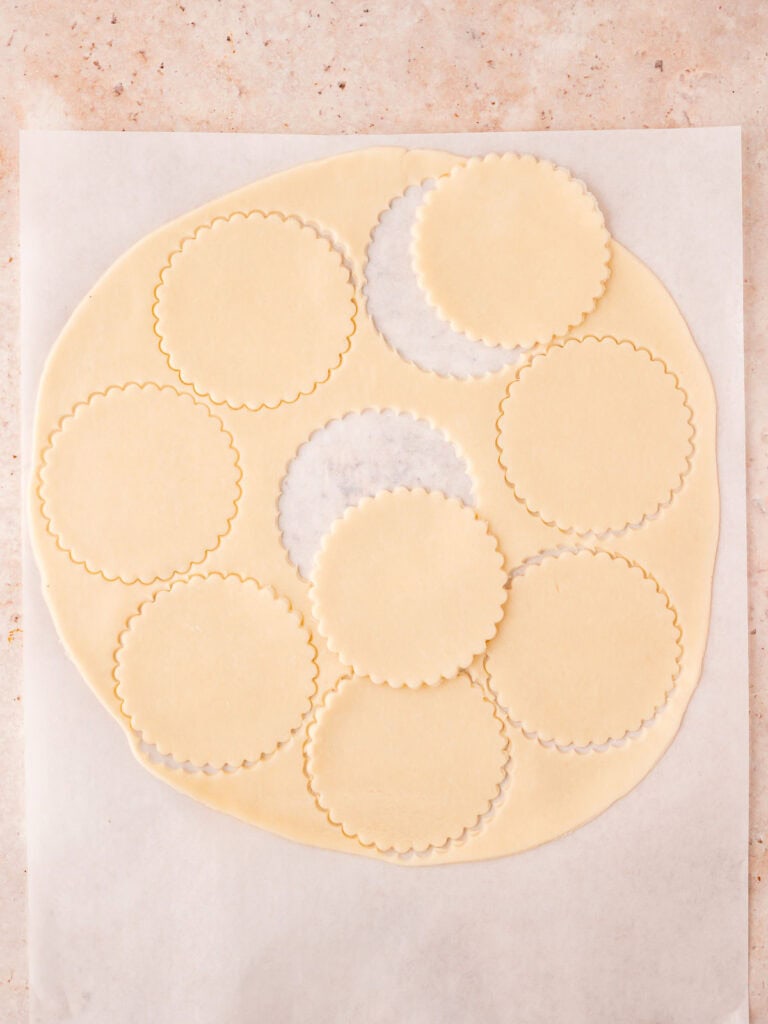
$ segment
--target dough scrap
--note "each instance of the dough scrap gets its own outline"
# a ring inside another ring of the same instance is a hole
[[[510,717],[526,734],[561,747],[600,746],[622,739],[652,719],[666,702],[678,676],[683,653],[677,615],[666,594],[645,570],[607,552],[584,549],[563,551],[529,563],[513,580],[506,615],[489,647],[486,662],[490,685]]]
[[[184,239],[160,274],[153,311],[160,348],[182,382],[193,387],[197,394],[235,409],[275,408],[310,393],[338,368],[351,343],[357,307],[350,275],[339,253],[317,231],[294,216],[253,211],[248,214],[237,212],[198,227],[192,236]]]
[[[510,486],[529,511],[565,532],[602,534],[639,524],[670,502],[681,487],[690,468],[694,447],[693,411],[676,375],[659,359],[630,341],[588,337],[555,343],[520,368],[502,403],[498,439],[500,460]]]
[[[177,581],[142,604],[121,633],[115,655],[114,679],[122,710],[145,741],[177,761],[218,768],[256,762],[272,753],[298,729],[316,691],[317,671],[316,650],[301,619],[286,600],[253,580],[234,575],[210,574]]]
[[[42,455],[38,489],[42,515],[58,547],[75,563],[112,581],[127,583],[164,581],[202,561],[228,532],[241,496],[239,455],[232,436],[217,416],[189,395],[152,383],[132,383],[95,393],[62,418]]]
[[[346,677],[329,693],[309,728],[305,751],[305,769],[314,798],[331,823],[366,846],[401,853],[443,846],[477,825],[499,796],[509,760],[508,740],[493,702],[463,674],[436,687],[403,688],[381,687],[364,678]]]
[[[491,346],[530,348],[564,334],[582,322],[604,292],[610,271],[609,236],[595,198],[565,169],[527,155],[506,154],[474,158],[439,180],[436,189],[428,193],[417,215],[414,233],[414,267],[428,300],[454,329]]]
[[[396,687],[438,683],[468,666],[495,632],[506,597],[503,558],[485,522],[472,510],[438,492],[400,489],[361,501],[336,521],[316,558],[311,577],[311,598],[318,630],[342,662],[358,674]]]

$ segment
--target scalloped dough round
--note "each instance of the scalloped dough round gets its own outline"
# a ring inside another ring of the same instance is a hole
[[[414,267],[428,300],[453,328],[489,345],[528,348],[566,333],[583,321],[603,293],[609,276],[610,238],[595,198],[563,168],[527,155],[504,154],[472,159],[438,181],[437,188],[427,194],[417,216],[414,235]]]
[[[233,575],[214,574],[176,582],[141,605],[120,636],[115,656],[116,695],[122,702],[122,710],[145,740],[176,761],[218,767],[254,762],[276,750],[300,725],[316,689],[316,653],[309,634],[287,600],[252,580]]]
[[[185,238],[162,271],[153,310],[161,350],[182,381],[214,402],[236,408],[272,408],[312,392],[318,384],[326,381],[347,352],[355,325],[354,288],[340,254],[316,231],[293,216],[255,211],[217,219],[198,228],[192,237]]]
[[[577,553],[566,551],[526,565],[513,579],[507,613],[494,640],[489,644],[486,665],[492,689],[513,721],[541,740],[564,746],[602,745],[636,730],[664,705],[679,673],[682,651],[676,614],[667,596],[652,578],[620,556],[583,549]]]
[[[502,555],[485,522],[472,510],[438,492],[400,489],[380,494],[348,509],[327,535],[313,567],[311,597],[318,628],[330,647],[355,673],[392,686],[434,684],[466,667],[495,633],[506,596]]]
[[[305,768],[316,803],[332,823],[364,845],[401,853],[443,846],[477,824],[499,794],[509,758],[508,741],[493,702],[463,674],[434,688],[396,689],[376,685],[366,678],[344,678],[328,695],[309,728],[305,752]]]
[[[508,388],[499,423],[500,460],[509,484],[528,509],[547,523],[578,534],[613,532],[642,521],[672,499],[687,474],[693,449],[692,411],[675,375],[661,361],[631,342],[591,337],[556,343],[522,367]]]
[[[241,491],[239,458],[232,437],[221,422],[205,405],[170,387],[149,383],[110,387],[106,392],[93,394],[62,419],[42,457],[39,490],[42,513],[59,548],[92,573],[125,583],[163,581],[201,561],[229,530]]]

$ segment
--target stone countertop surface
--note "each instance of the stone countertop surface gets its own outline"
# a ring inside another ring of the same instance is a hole
[[[746,373],[751,692],[750,958],[751,1020],[768,1023],[768,537],[768,4],[758,0],[719,4],[708,0],[673,0],[661,6],[638,0],[477,0],[249,0],[110,0],[0,0],[0,309],[3,321],[0,373],[1,472],[0,477],[0,651],[0,826],[0,1018],[8,1024],[27,1020],[25,861],[23,814],[23,719],[19,461],[18,238],[18,128],[357,133],[677,127],[739,124],[743,125]]]

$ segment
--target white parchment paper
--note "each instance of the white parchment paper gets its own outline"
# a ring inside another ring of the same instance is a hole
[[[22,336],[26,473],[34,396],[45,356],[79,298],[119,254],[154,227],[217,195],[304,160],[377,144],[423,145],[467,154],[509,150],[527,151],[562,163],[587,182],[603,208],[611,233],[649,264],[676,298],[708,363],[718,394],[722,522],[711,630],[703,676],[676,741],[654,771],[634,791],[591,824],[540,849],[493,862],[414,870],[300,846],[230,819],[175,792],[139,768],[118,728],[91,694],[57,640],[31,556],[25,566],[25,654],[32,1019],[40,1024],[241,1024],[344,1024],[496,1024],[742,1024],[748,1020],[746,883],[748,722],[740,162],[739,129],[701,129],[681,131],[337,137],[115,133],[24,133],[22,137]]]

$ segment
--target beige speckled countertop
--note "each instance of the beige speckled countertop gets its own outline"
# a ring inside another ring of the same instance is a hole
[[[699,0],[672,0],[664,5],[608,0],[479,0],[475,3],[431,0],[340,0],[232,2],[225,0],[121,0],[74,3],[70,0],[0,0],[0,303],[4,324],[0,377],[3,471],[0,481],[0,572],[3,644],[0,683],[0,749],[2,753],[0,883],[0,1017],[8,1024],[27,1020],[23,807],[19,504],[18,299],[18,128],[311,132],[373,132],[570,129],[741,124],[744,130],[745,302],[749,536],[752,757],[750,857],[752,1021],[768,1023],[768,687],[766,645],[768,622],[768,89],[768,4],[758,0],[721,4]]]

